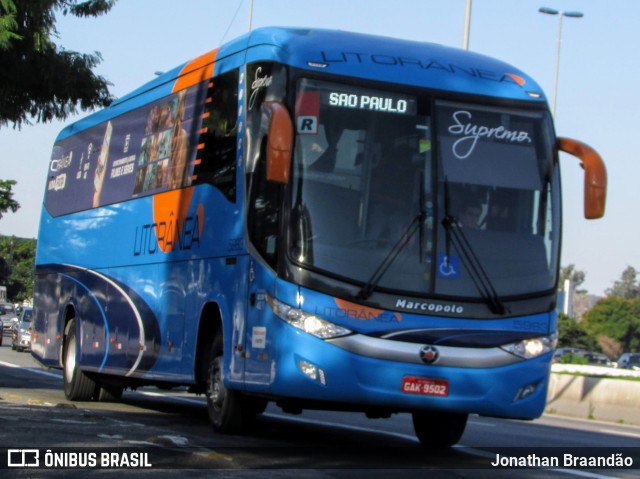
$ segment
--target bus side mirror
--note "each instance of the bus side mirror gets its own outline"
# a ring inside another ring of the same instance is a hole
[[[286,107],[282,103],[274,102],[266,105],[270,109],[271,115],[268,131],[267,154],[267,180],[270,181],[284,184],[288,183],[292,155],[293,131],[292,120]]]
[[[605,166],[603,161],[599,154],[589,146],[579,141],[567,138],[557,138],[557,143],[558,149],[577,157],[581,161],[585,171],[584,192],[584,214],[586,219],[597,219],[604,216],[606,199],[607,181],[607,175]]]

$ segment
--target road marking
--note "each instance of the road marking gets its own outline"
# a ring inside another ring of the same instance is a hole
[[[491,427],[495,428],[498,425],[492,423],[484,422],[469,420],[468,423],[476,426]]]
[[[627,432],[619,431],[611,429],[599,429],[598,432],[610,434],[620,435],[625,436],[637,438],[640,438],[640,434],[636,433]]]
[[[31,368],[1,361],[0,360],[0,365],[13,368],[17,368],[38,374],[59,379],[62,379],[62,373],[54,373],[46,371],[36,368]]]

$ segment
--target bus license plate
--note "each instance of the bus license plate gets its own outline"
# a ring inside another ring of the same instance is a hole
[[[403,378],[402,387],[402,393],[413,394],[446,397],[449,393],[449,380],[424,378],[409,376]]]

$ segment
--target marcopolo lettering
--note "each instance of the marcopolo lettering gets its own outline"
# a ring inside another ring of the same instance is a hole
[[[405,310],[426,312],[435,313],[449,313],[462,314],[464,311],[464,307],[459,305],[449,304],[442,304],[422,302],[416,302],[400,298],[397,299],[395,307],[400,308]]]

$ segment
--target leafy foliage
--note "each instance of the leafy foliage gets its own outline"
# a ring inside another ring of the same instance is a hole
[[[612,359],[616,359],[620,357],[624,351],[623,347],[620,342],[608,337],[602,334],[598,339],[600,345],[603,353]]]
[[[620,297],[612,296],[599,301],[585,316],[583,323],[586,330],[592,335],[596,337],[604,335],[620,343],[624,351],[633,351],[640,350],[640,299],[631,300]]]
[[[0,0],[0,50],[7,49],[10,45],[12,40],[19,40],[20,36],[15,33],[18,27],[16,20],[16,8],[12,0]]]
[[[12,187],[17,184],[15,180],[0,180],[0,219],[2,218],[3,214],[10,210],[10,211],[15,212],[19,209],[20,205],[18,202],[13,199]]]
[[[614,296],[626,299],[634,299],[640,297],[640,285],[637,279],[637,273],[634,267],[628,266],[621,275],[620,280],[614,282],[613,286],[606,291],[607,295]]]
[[[558,361],[559,363],[564,364],[573,364],[588,365],[588,358],[585,356],[577,354],[567,353],[562,355]]]
[[[54,119],[63,119],[76,112],[78,107],[84,110],[108,105],[113,99],[108,90],[108,81],[92,71],[101,60],[100,53],[84,54],[59,48],[52,39],[59,34],[55,28],[56,12],[82,17],[98,16],[109,11],[117,0],[50,0],[28,1],[0,0],[0,98],[0,126],[12,125],[18,127],[34,118],[37,122],[45,122]]]
[[[579,323],[575,320],[563,314],[559,316],[558,326],[559,338],[558,343],[558,347],[569,347],[583,349],[590,351],[598,351],[598,343],[594,337]]]
[[[586,272],[576,269],[574,264],[569,264],[568,266],[562,267],[560,271],[560,275],[559,288],[562,289],[566,280],[571,280],[575,289],[579,292],[578,288],[583,284],[586,278]]]
[[[573,347],[593,351],[601,351],[612,359],[617,359],[622,352],[640,351],[640,283],[637,278],[637,271],[629,265],[622,273],[619,280],[615,281],[612,287],[606,291],[608,296],[600,301],[590,310],[585,314],[582,321],[578,322],[561,314],[558,322],[559,335],[559,347]],[[561,269],[561,279],[571,279],[577,287],[586,279],[584,273],[575,269],[574,265],[570,265]]]
[[[36,240],[4,236],[0,236],[0,284],[7,286],[7,294],[10,299],[17,302],[31,299],[33,296],[33,280]]]

